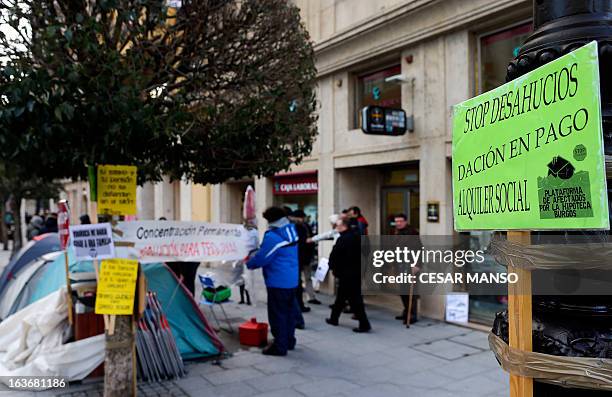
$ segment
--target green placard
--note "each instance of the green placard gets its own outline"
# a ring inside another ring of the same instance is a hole
[[[454,217],[456,230],[543,230],[566,229],[609,229],[609,220],[601,119],[599,69],[597,42],[593,42],[496,89],[454,106],[452,160]]]

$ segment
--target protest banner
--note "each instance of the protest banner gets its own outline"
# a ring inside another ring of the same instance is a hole
[[[138,261],[129,259],[102,260],[96,296],[95,311],[96,314],[118,315],[131,315],[133,311],[136,283],[138,272]]]
[[[134,221],[130,222],[119,222],[117,228],[121,233],[120,241],[128,241],[134,244],[135,252],[141,263],[147,263],[177,261],[193,261],[197,262],[212,261],[228,261],[244,259],[248,254],[248,242],[247,231],[242,225],[234,224],[215,224],[203,222],[156,221]]]
[[[102,223],[98,224],[91,224],[74,226],[70,226],[71,243],[73,246],[76,260],[85,260],[108,259],[115,257],[112,231],[110,223]]]
[[[133,166],[117,165],[99,165],[97,171],[97,208],[99,213],[114,215],[136,215],[137,210],[136,205],[136,197],[137,167]]]
[[[510,230],[609,229],[609,220],[601,119],[599,69],[597,43],[592,42],[498,88],[454,106],[452,156],[454,217],[456,230]]]

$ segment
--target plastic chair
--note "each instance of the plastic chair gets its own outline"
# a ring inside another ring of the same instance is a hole
[[[234,332],[228,317],[223,307],[223,303],[228,303],[231,301],[216,302],[217,291],[215,294],[212,301],[207,300],[203,295],[198,304],[210,307],[211,312],[219,330],[222,329],[218,318],[215,313],[214,308],[215,305],[219,305],[226,321],[228,328],[227,332],[232,333]],[[198,274],[199,280],[203,289],[210,288],[216,291],[217,287],[212,277],[206,275],[202,275]]]

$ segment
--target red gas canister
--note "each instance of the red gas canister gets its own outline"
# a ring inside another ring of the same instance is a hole
[[[258,323],[255,317],[250,319],[239,326],[239,340],[242,345],[255,346],[263,346],[267,344],[268,323]]]

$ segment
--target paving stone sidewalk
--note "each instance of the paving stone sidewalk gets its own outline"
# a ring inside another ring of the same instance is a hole
[[[374,330],[368,334],[355,334],[350,330],[356,323],[347,315],[342,316],[339,328],[324,324],[324,319],[329,313],[330,296],[321,295],[322,305],[311,305],[313,311],[305,314],[306,330],[297,330],[298,346],[286,357],[268,357],[261,354],[259,349],[241,347],[237,342],[237,325],[255,315],[260,320],[266,320],[265,305],[259,304],[255,307],[231,303],[224,305],[235,331],[233,335],[224,331],[220,333],[233,355],[219,363],[212,362],[190,363],[188,367],[189,373],[185,378],[172,382],[139,385],[139,396],[201,396],[230,397],[253,396],[261,397],[324,396],[368,397],[372,396],[467,397],[507,397],[509,393],[508,377],[499,367],[488,346],[486,333],[431,320],[422,320],[407,329],[394,319],[395,311],[368,305],[367,309]],[[100,383],[85,385],[73,385],[67,390],[50,391],[28,395],[74,397],[102,395]],[[0,391],[0,397],[8,393],[16,393]],[[208,318],[212,319],[207,309]]]

